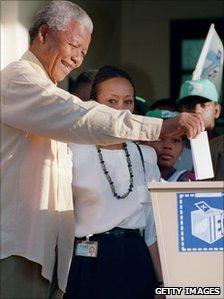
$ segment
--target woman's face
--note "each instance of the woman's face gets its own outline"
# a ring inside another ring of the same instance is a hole
[[[117,77],[106,80],[100,83],[98,87],[97,98],[97,102],[106,105],[115,109],[120,110],[127,109],[133,112],[134,108],[134,89],[132,85],[127,79],[118,77]]]
[[[160,168],[169,168],[173,166],[180,155],[182,151],[183,147],[183,141],[182,137],[169,137],[165,137],[160,140],[161,141],[156,141],[150,142],[150,144],[155,150],[157,154],[158,160],[158,164]]]

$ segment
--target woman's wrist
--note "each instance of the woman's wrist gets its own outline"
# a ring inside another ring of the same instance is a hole
[[[156,284],[157,287],[161,287],[164,286],[164,282],[162,280],[158,280]]]

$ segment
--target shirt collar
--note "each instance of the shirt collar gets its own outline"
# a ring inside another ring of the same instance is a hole
[[[23,59],[29,61],[35,69],[43,75],[54,84],[57,85],[57,83],[54,83],[49,76],[44,67],[35,55],[29,50],[27,50],[24,54],[21,59]]]
[[[176,172],[176,169],[172,167],[172,168],[168,174],[164,179],[167,180]]]

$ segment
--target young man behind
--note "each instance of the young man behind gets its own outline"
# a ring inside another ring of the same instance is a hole
[[[204,79],[198,80],[187,80],[182,84],[180,92],[180,96],[177,101],[176,101],[180,112],[189,112],[200,113],[205,121],[205,128],[207,131],[210,140],[218,135],[215,131],[215,121],[219,118],[221,111],[221,107],[219,103],[219,97],[215,86],[210,80]],[[176,162],[175,167],[178,169],[182,169],[186,168],[192,170],[193,165],[190,147],[190,145],[186,145],[182,153],[181,159]]]

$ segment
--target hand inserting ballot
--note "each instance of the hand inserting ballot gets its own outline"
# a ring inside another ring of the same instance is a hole
[[[183,112],[178,115],[178,116],[163,121],[160,137],[169,137],[185,135],[190,139],[195,137],[201,132],[205,130],[204,120],[203,119],[201,114],[199,113],[194,113]]]

